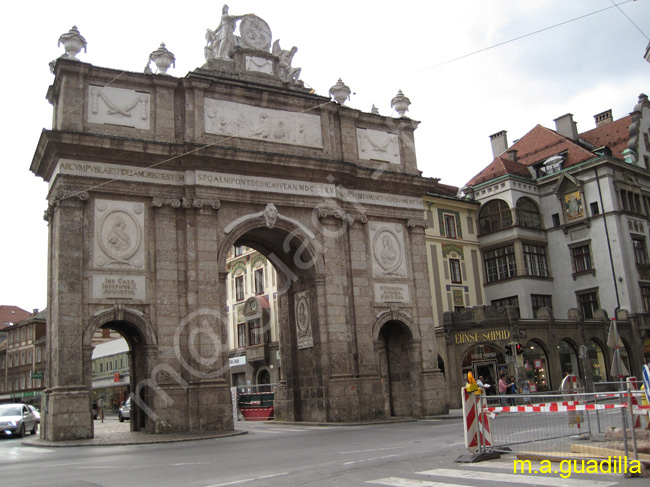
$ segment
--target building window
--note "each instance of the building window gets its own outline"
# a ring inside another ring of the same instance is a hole
[[[455,215],[445,214],[443,215],[444,221],[445,236],[448,238],[455,239],[457,238],[456,223]]]
[[[240,301],[244,300],[244,276],[240,275],[240,276],[235,277],[235,299],[236,301]]]
[[[260,295],[264,293],[264,270],[263,268],[259,268],[254,271],[254,277],[255,293],[256,295]]]
[[[645,238],[641,237],[634,237],[632,239],[634,250],[635,260],[637,264],[648,264],[649,262],[645,242]]]
[[[502,200],[492,200],[484,205],[479,214],[479,225],[481,234],[485,234],[493,232],[512,226],[512,214],[510,208],[506,202]]]
[[[590,252],[590,248],[589,244],[583,245],[571,248],[572,255],[572,259],[575,273],[587,272],[592,270],[592,262]]]
[[[598,294],[597,289],[588,290],[582,291],[576,293],[578,301],[578,304],[582,312],[584,318],[588,319],[594,317],[595,312],[599,307]]]
[[[244,247],[242,246],[236,246],[235,249],[234,253],[235,257],[241,256],[244,252]]]
[[[590,208],[592,216],[595,216],[599,214],[600,212],[598,202],[594,202],[590,203]]]
[[[518,225],[532,228],[542,228],[542,222],[539,210],[537,206],[530,198],[522,197],[516,202],[516,209],[517,223]]]
[[[553,227],[557,227],[561,225],[559,213],[554,213],[556,214],[552,214],[552,219]]]
[[[37,348],[36,353],[36,362],[39,363],[41,362],[42,358],[42,353],[41,348]]]
[[[237,344],[238,348],[242,348],[246,347],[246,324],[244,323],[238,323],[237,326]]]
[[[517,276],[516,262],[513,244],[508,246],[499,248],[485,252],[484,254],[487,282],[493,282]]]
[[[248,322],[249,330],[249,344],[250,346],[254,345],[258,345],[263,343],[262,338],[262,330],[261,323],[260,319],[256,319]]]
[[[492,306],[498,308],[506,307],[507,306],[511,306],[516,308],[517,316],[520,316],[520,312],[519,305],[518,296],[512,296],[508,297],[494,300],[491,301]]]
[[[450,270],[451,280],[452,283],[462,283],[462,278],[460,260],[456,259],[449,259]]]
[[[646,312],[650,312],[650,287],[646,286],[641,286],[641,293],[643,305],[643,310]]]
[[[537,318],[537,313],[539,309],[543,307],[552,309],[552,300],[550,295],[531,295],[531,299],[533,315],[534,318]]]
[[[547,261],[545,253],[545,247],[535,245],[523,244],[523,252],[526,275],[541,277],[548,277],[548,270]]]
[[[27,362],[28,364],[32,364],[32,352],[30,349],[27,354]]]

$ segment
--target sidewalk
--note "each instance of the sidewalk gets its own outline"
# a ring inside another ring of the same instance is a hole
[[[191,432],[162,434],[152,434],[144,432],[132,432],[130,422],[126,421],[120,424],[116,416],[108,415],[103,423],[99,420],[94,420],[95,438],[54,442],[35,437],[28,437],[23,440],[24,445],[38,447],[106,446],[171,443],[176,442],[223,438],[247,434],[247,431],[236,430],[226,431]],[[418,421],[413,418],[392,418],[368,422],[330,423],[292,422],[268,421],[269,424],[287,424],[307,426],[358,426],[413,421]],[[458,420],[462,419],[462,409],[453,409],[446,414],[423,418],[427,420],[436,419],[447,419]]]
[[[230,437],[246,434],[246,431],[215,431],[160,434],[151,434],[144,432],[132,432],[130,422],[126,421],[121,424],[116,417],[108,416],[103,423],[99,420],[94,420],[94,438],[54,442],[35,437],[26,437],[22,443],[27,446],[42,447],[101,446],[112,446],[127,445],[168,443]]]

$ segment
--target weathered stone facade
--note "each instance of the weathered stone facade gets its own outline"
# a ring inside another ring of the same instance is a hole
[[[30,170],[50,183],[48,217],[50,232],[48,326],[48,371],[44,403],[43,435],[51,441],[93,436],[90,405],[92,336],[100,326],[118,330],[128,341],[132,352],[133,428],[155,433],[233,428],[228,376],[228,346],[225,307],[226,258],[232,245],[245,245],[260,251],[278,271],[281,368],[286,379],[276,390],[276,417],[287,420],[348,421],[395,415],[420,417],[443,412],[447,406],[445,383],[437,365],[422,212],[422,195],[438,183],[419,176],[412,137],[417,122],[360,112],[314,94],[292,79],[284,82],[279,76],[279,56],[241,48],[228,60],[214,58],[184,78],[117,71],[67,59],[58,59],[47,98],[54,107],[53,129],[43,131]],[[267,61],[264,72],[247,69],[250,56]]]

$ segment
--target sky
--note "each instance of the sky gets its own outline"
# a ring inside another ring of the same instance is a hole
[[[538,124],[554,129],[554,118],[572,112],[581,132],[595,127],[593,115],[612,108],[615,120],[631,112],[640,93],[650,94],[650,65],[643,58],[650,34],[650,0],[472,0],[448,2],[331,0],[327,2],[235,0],[229,3],[231,15],[255,14],[265,20],[284,49],[299,47],[291,65],[302,68],[301,79],[323,97],[340,77],[353,91],[347,106],[369,112],[373,103],[384,116],[396,116],[389,103],[400,89],[412,101],[407,116],[420,122],[415,137],[418,164],[423,175],[460,188],[493,160],[489,136],[505,129],[510,145]],[[47,306],[47,224],[42,217],[46,206],[47,184],[28,171],[42,130],[51,129],[52,109],[45,97],[53,78],[48,64],[64,52],[56,43],[75,24],[89,43],[78,59],[96,66],[142,73],[151,52],[164,42],[177,59],[169,74],[181,78],[204,63],[205,29],[218,27],[223,3],[205,0],[155,0],[66,3],[37,0],[12,3],[12,12],[0,19],[5,45],[0,89],[3,94],[3,115],[0,119],[3,152],[0,165],[0,216],[5,235],[0,244],[0,303],[30,310]]]

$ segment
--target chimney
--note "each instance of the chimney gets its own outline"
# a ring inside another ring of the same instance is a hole
[[[517,150],[512,149],[507,151],[508,157],[508,159],[513,160],[511,161],[517,162]]]
[[[600,127],[601,126],[612,122],[613,120],[612,114],[612,110],[610,109],[601,113],[594,115],[594,118],[596,123],[596,127]]]
[[[35,315],[38,314],[39,310],[38,308],[34,308],[33,310],[33,314]]]
[[[507,131],[503,130],[492,135],[490,137],[492,147],[493,157],[495,158],[503,154],[506,150],[508,146],[507,141]]]
[[[577,125],[573,119],[573,114],[567,114],[554,119],[556,126],[556,131],[560,134],[575,141],[578,137]]]

